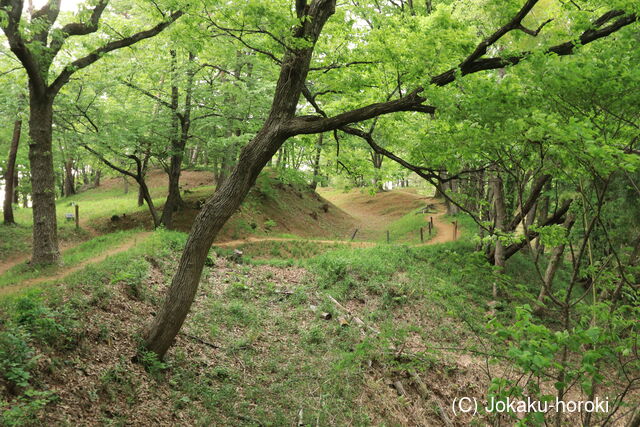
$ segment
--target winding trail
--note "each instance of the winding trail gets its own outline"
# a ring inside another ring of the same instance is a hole
[[[246,244],[264,242],[271,242],[276,241],[280,242],[293,241],[303,241],[312,243],[329,244],[340,244],[355,247],[370,247],[378,245],[375,242],[359,241],[331,240],[321,240],[298,238],[261,237],[247,237],[249,238],[220,242],[214,242],[213,246],[222,247],[237,247]]]
[[[441,218],[446,214],[446,208],[443,202],[432,198],[427,199],[427,203],[435,205],[438,211],[434,214],[424,214],[428,217],[433,217],[433,224],[436,231],[436,236],[424,243],[426,245],[438,244],[457,240],[461,231],[458,229],[456,234],[456,229],[453,223],[445,221]]]
[[[52,274],[45,276],[28,279],[16,284],[0,287],[0,297],[6,296],[26,288],[39,284],[63,279],[71,274],[80,270],[88,265],[101,262],[112,256],[130,249],[150,236],[152,232],[147,231],[138,233],[123,242],[119,245],[113,247],[97,256],[85,260],[75,265],[68,267],[62,266]]]
[[[412,245],[417,246],[438,244],[456,240],[461,230],[456,230],[454,224],[448,221],[444,221],[442,217],[446,214],[446,208],[443,202],[432,198],[417,198],[417,200],[426,201],[428,205],[436,206],[436,212],[425,214],[427,221],[432,217],[436,235],[424,243]],[[214,242],[213,246],[222,247],[238,247],[247,244],[263,242],[275,242],[300,241],[313,242],[321,244],[336,244],[347,245],[353,247],[372,247],[380,244],[372,241],[325,240],[305,239],[301,238],[271,237],[249,237],[244,239],[240,239],[221,242]],[[371,226],[370,220],[373,215],[369,213],[363,214],[362,212],[358,213],[353,209],[345,209],[349,214],[359,219],[365,218],[365,222],[360,222],[362,228]],[[370,233],[370,230],[364,229]]]
[[[80,227],[84,230],[88,232],[89,237],[86,239],[70,241],[64,241],[59,244],[61,254],[68,250],[73,248],[93,238],[102,235],[100,233],[89,225],[87,219],[81,217],[80,222]],[[19,264],[29,261],[31,256],[30,252],[7,258],[0,261],[0,276],[12,268]]]
[[[436,213],[425,213],[427,221],[432,217],[436,235],[424,243],[412,246],[430,245],[443,243],[456,240],[454,224],[442,219],[446,212],[445,204],[436,199],[420,197],[419,195],[402,192],[402,197],[408,197],[412,205],[393,210],[389,215],[390,208],[380,212],[367,205],[369,200],[359,203],[342,203],[341,208],[358,220],[358,224],[363,230],[358,237],[370,238],[391,220],[405,214],[408,209],[415,208],[416,203],[420,205],[428,204],[436,207]],[[120,244],[111,248],[97,256],[85,260],[76,265],[68,267],[62,266],[52,274],[46,276],[28,279],[16,284],[0,287],[0,297],[6,296],[35,285],[48,282],[61,280],[73,273],[82,269],[88,265],[101,262],[113,255],[129,250],[150,236],[153,232],[145,231],[134,235]],[[282,242],[293,241],[303,241],[326,244],[344,245],[357,248],[373,247],[380,244],[372,241],[331,240],[276,237],[247,237],[249,238],[219,242],[214,242],[214,246],[231,248],[253,243],[278,241]],[[23,255],[12,259],[4,260],[0,263],[0,276],[13,267],[29,259],[29,255]],[[83,242],[73,242],[72,244],[62,245],[62,253],[73,248]],[[85,224],[90,233],[94,237],[100,234]],[[382,207],[387,206],[383,202]]]

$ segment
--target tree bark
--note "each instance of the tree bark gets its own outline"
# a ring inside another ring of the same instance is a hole
[[[142,161],[141,176],[144,181],[144,177],[145,178],[148,166],[148,162],[150,154],[147,150],[144,155],[144,157]],[[144,192],[142,186],[139,185],[138,189],[138,193],[137,204],[140,207],[144,205],[145,197]],[[138,182],[137,178],[135,182]]]
[[[182,165],[191,124],[191,101],[193,85],[193,81],[195,73],[192,68],[188,71],[188,75],[183,114],[178,112],[179,92],[176,81],[175,58],[175,51],[171,51],[174,59],[172,74],[174,78],[172,89],[172,99],[171,106],[173,113],[173,119],[174,134],[171,139],[171,153],[170,166],[168,172],[169,184],[168,193],[161,217],[160,223],[168,229],[172,229],[173,213],[184,203],[181,197],[179,187]],[[194,55],[189,52],[189,67],[194,59]]]
[[[46,95],[39,95],[30,84],[30,108],[29,133],[32,142],[29,146],[29,157],[31,169],[32,198],[33,212],[33,245],[32,264],[52,264],[58,262],[60,255],[58,247],[56,210],[55,201],[55,188],[52,149],[52,129],[53,97]]]
[[[492,177],[491,182],[494,201],[494,229],[496,232],[496,238],[494,254],[494,264],[498,268],[498,272],[501,273],[504,271],[506,259],[505,258],[505,249],[503,244],[500,239],[500,235],[504,232],[504,225],[506,214],[503,183],[498,171],[495,171]],[[493,289],[493,294],[494,300],[497,296],[497,288],[494,282]]]
[[[316,146],[316,152],[314,161],[313,166],[313,176],[311,185],[311,189],[315,191],[317,189],[319,172],[320,170],[320,162],[323,144],[323,133],[318,134],[318,140]]]
[[[20,200],[19,197],[19,179],[18,172],[17,168],[14,168],[14,175],[13,188],[14,192],[13,197],[13,202],[14,204],[18,204]]]
[[[73,159],[69,159],[65,161],[64,166],[65,175],[64,176],[64,196],[67,197],[76,194],[75,189],[75,181],[73,173]]]
[[[17,175],[16,168],[16,161],[21,132],[22,121],[17,119],[14,123],[14,127],[11,145],[7,163],[7,167],[5,173],[5,189],[3,209],[4,224],[15,224],[12,202],[14,201],[15,195],[16,179]]]

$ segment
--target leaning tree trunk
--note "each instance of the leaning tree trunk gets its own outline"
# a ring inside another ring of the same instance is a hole
[[[31,89],[30,98],[30,109],[29,132],[31,140],[29,147],[29,157],[31,169],[32,198],[33,210],[33,243],[32,264],[50,264],[58,262],[60,255],[58,246],[56,209],[55,200],[55,188],[52,152],[52,126],[53,98],[47,95],[39,96]]]
[[[12,202],[15,196],[16,177],[17,175],[15,167],[19,142],[20,138],[22,121],[17,119],[14,123],[14,128],[10,150],[5,175],[5,189],[3,210],[4,224],[15,224],[13,213],[13,209]]]
[[[146,202],[154,224],[154,228],[157,228],[160,224],[156,210],[149,190],[145,180],[144,175],[139,174],[135,178],[139,186],[139,194],[142,195],[143,200]]]
[[[228,219],[240,205],[255,182],[260,172],[285,141],[296,133],[287,133],[285,124],[295,117],[296,109],[309,68],[314,45],[326,21],[335,11],[335,0],[315,0],[309,7],[309,19],[303,19],[294,36],[311,42],[312,46],[288,51],[284,55],[269,116],[256,136],[241,150],[238,161],[228,177],[218,186],[217,190],[204,206],[194,222],[179,264],[163,305],[151,324],[145,330],[143,336],[145,348],[163,358],[179,331],[189,311],[195,297],[204,264],[213,240]],[[298,15],[301,19],[306,11],[298,10]]]
[[[215,237],[229,218],[241,204],[262,169],[287,137],[278,132],[278,123],[270,120],[253,140],[241,152],[239,162],[198,215],[193,225],[176,273],[162,308],[145,332],[145,348],[163,357],[171,345],[186,317],[195,296],[205,260]]]

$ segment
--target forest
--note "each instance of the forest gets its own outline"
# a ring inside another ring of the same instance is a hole
[[[634,0],[51,0],[0,0],[0,200],[0,426],[132,425],[257,426],[640,426],[640,2]]]

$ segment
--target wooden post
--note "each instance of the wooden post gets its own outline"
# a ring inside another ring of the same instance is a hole
[[[432,234],[432,224],[430,221],[428,224],[428,230],[430,237]]]
[[[430,216],[430,224],[433,229],[433,218],[434,217]]]
[[[75,204],[75,217],[76,229],[79,229],[79,205],[77,204]]]
[[[351,237],[351,241],[353,241],[358,231],[358,229],[357,227]]]
[[[455,221],[454,222],[454,240],[457,240],[457,232],[458,224],[457,220]]]
[[[386,232],[387,239],[387,243],[391,242],[390,241],[390,233],[388,229]]]
[[[420,227],[420,237],[421,243],[424,243],[424,234],[423,227]]]

